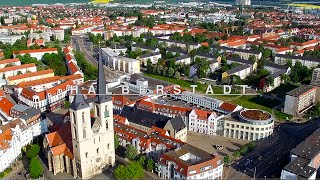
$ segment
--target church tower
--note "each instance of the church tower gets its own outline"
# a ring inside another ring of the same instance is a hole
[[[98,75],[96,91],[96,97],[92,100],[93,109],[90,108],[90,105],[85,102],[83,95],[81,95],[79,89],[70,107],[71,128],[72,134],[73,152],[76,164],[77,173],[80,178],[87,179],[102,172],[103,168],[110,165],[114,167],[115,161],[114,139],[113,120],[113,106],[111,97],[106,95],[106,84],[104,71],[101,56],[101,52],[99,52],[99,58]]]

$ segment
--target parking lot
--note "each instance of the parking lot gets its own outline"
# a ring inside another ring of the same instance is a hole
[[[200,133],[192,132],[188,131],[187,143],[188,143],[194,146],[213,154],[213,153],[217,153],[221,156],[232,155],[233,152],[238,149],[245,144],[249,142],[247,141],[230,138],[227,138],[220,136],[205,135]],[[222,149],[218,150],[215,146],[222,146]]]

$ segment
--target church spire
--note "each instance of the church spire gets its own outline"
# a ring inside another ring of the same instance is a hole
[[[96,104],[97,103],[102,103],[107,102],[111,100],[106,94],[106,83],[104,69],[102,59],[101,49],[99,47],[99,56],[98,69],[97,84],[96,93],[98,97]]]
[[[72,103],[70,106],[70,110],[71,109],[75,111],[87,108],[90,106],[85,102],[83,95],[81,93],[80,88],[78,85],[77,88],[76,94]]]

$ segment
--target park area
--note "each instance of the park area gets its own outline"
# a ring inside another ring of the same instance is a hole
[[[277,120],[282,121],[289,120],[293,117],[274,108],[282,104],[282,102],[278,100],[265,97],[258,95],[238,95],[232,96],[228,95],[228,96],[223,95],[223,87],[217,86],[212,86],[214,94],[220,94],[218,95],[212,95],[212,97],[228,102],[239,105],[245,108],[255,109],[259,109],[264,110],[272,114]],[[202,94],[206,92],[208,85],[197,82],[193,82],[181,79],[171,78],[158,75],[150,74],[143,74],[146,76],[164,81],[174,84],[180,85],[181,88],[191,91],[190,85],[197,84],[196,92]],[[290,85],[284,85],[277,88],[271,93],[266,95],[277,93],[281,96],[278,98],[283,98],[288,91],[292,90],[296,86]],[[239,89],[232,89],[231,94],[235,93],[239,93]],[[240,88],[242,87],[237,87]]]

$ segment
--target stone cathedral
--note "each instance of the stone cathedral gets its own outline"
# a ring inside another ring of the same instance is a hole
[[[87,179],[101,173],[103,168],[115,165],[114,135],[113,122],[113,106],[111,97],[106,95],[106,84],[104,71],[101,56],[101,52],[99,52],[99,58],[98,75],[96,91],[96,97],[89,99],[84,99],[83,95],[79,94],[76,94],[69,110],[70,118],[64,124],[54,131],[46,135],[44,139],[44,150],[47,155],[49,170],[56,174],[62,172],[70,173],[76,178]]]

